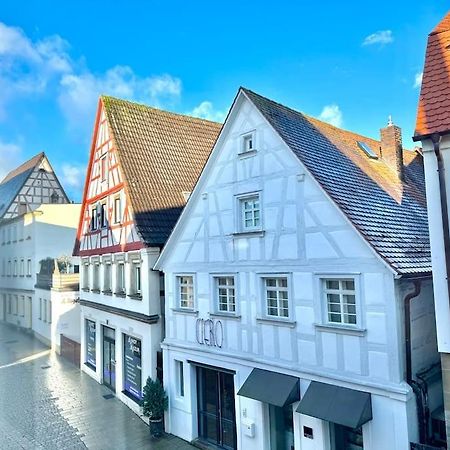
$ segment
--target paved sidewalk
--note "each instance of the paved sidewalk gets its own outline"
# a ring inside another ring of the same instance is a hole
[[[99,384],[75,367],[58,356],[50,353],[48,349],[33,337],[6,324],[0,322],[0,449],[5,450],[25,449],[42,450],[65,449],[109,449],[192,450],[192,445],[170,435],[156,441],[150,437],[148,426],[126,406],[115,398],[106,399],[102,396],[112,393],[107,388]]]

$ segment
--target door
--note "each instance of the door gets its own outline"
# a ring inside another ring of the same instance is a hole
[[[199,438],[217,446],[229,450],[237,449],[235,410],[234,377],[233,374],[227,373],[212,369],[197,367],[198,420],[199,432]]]
[[[293,416],[292,406],[288,405],[282,408],[273,405],[269,405],[269,417],[270,439],[270,450],[294,450],[294,439]]]
[[[332,436],[332,443],[333,441],[332,450],[363,450],[363,439],[362,428],[355,429],[336,424],[330,424],[333,433]]]
[[[115,391],[116,371],[115,348],[115,332],[113,329],[104,326],[103,329],[103,383],[112,390]]]

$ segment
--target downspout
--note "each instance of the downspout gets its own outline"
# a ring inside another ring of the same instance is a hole
[[[414,290],[406,295],[404,299],[404,311],[405,333],[405,344],[406,366],[406,381],[411,387],[416,397],[419,431],[419,439],[420,443],[425,444],[427,441],[427,429],[426,406],[424,403],[424,398],[422,390],[420,386],[412,377],[412,366],[411,343],[411,300],[420,295],[421,289],[421,284],[420,280],[414,280]]]

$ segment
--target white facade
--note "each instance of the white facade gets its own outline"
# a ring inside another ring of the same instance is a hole
[[[33,331],[36,335],[49,345],[53,344],[51,329],[57,325],[59,319],[55,314],[66,312],[52,305],[49,291],[42,293],[40,289],[36,289],[37,275],[40,270],[40,261],[50,258],[58,258],[64,255],[70,255],[72,251],[80,209],[80,205],[74,204],[44,204],[34,211],[10,220],[0,222],[0,318],[10,323]],[[74,322],[79,324],[79,315]],[[68,321],[73,322],[75,318],[73,317]],[[54,337],[57,339],[55,330]]]
[[[233,374],[234,394],[239,391],[254,368],[290,375],[300,380],[300,397],[304,396],[312,380],[370,393],[373,418],[362,426],[363,447],[354,448],[403,450],[418,439],[416,400],[405,378],[403,297],[412,289],[412,283],[396,279],[395,273],[372,250],[252,104],[240,93],[211,156],[189,201],[156,266],[165,273],[166,312],[166,337],[164,341],[164,380],[170,401],[166,424],[168,431],[189,441],[199,438],[199,365]],[[271,449],[269,404],[238,395],[234,395],[237,449]],[[422,285],[422,294],[412,302],[412,322],[422,326],[413,328],[413,374],[439,360],[436,349],[431,283],[426,281]],[[333,449],[333,426],[327,421],[297,413],[298,402],[291,406],[295,450]],[[331,323],[325,288],[336,285],[331,281],[344,283],[355,301],[354,306],[339,318],[349,323]],[[224,312],[230,305],[230,294],[219,293],[219,278],[229,278],[234,290],[235,311]],[[313,428],[313,438],[308,437],[304,427]],[[248,135],[253,143],[248,147]],[[192,282],[193,297],[189,297]]]
[[[151,270],[159,254],[159,248],[150,248],[137,251],[109,254],[81,258],[81,325],[81,369],[101,383],[105,384],[115,392],[117,397],[137,413],[140,414],[139,397],[127,394],[125,371],[134,372],[136,385],[130,387],[140,393],[148,376],[155,378],[157,374],[157,353],[160,349],[162,328],[160,299],[160,273]],[[129,337],[136,339],[140,348],[140,363],[133,367],[127,366],[127,358],[124,352],[124,347],[127,343]],[[95,344],[90,343],[87,335],[89,324],[95,324]],[[106,345],[104,341],[105,330],[104,326],[112,330],[113,341]],[[137,292],[136,267],[139,267],[141,277],[139,292]],[[95,345],[95,356],[91,346]],[[111,367],[115,376],[111,376]],[[123,272],[124,284],[121,280]],[[109,354],[113,351],[114,355]]]

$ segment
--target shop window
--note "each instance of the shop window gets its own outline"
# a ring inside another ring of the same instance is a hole
[[[336,424],[330,424],[331,429],[332,433],[332,450],[363,450],[363,439],[362,428],[355,429],[340,425]]]
[[[139,403],[142,396],[142,373],[141,366],[142,368],[141,347],[141,340],[135,337],[124,334],[123,336],[124,340],[124,357],[123,362],[124,380],[124,384],[123,388],[126,395]]]
[[[96,322],[86,319],[85,324],[85,351],[86,353],[85,358],[85,364],[95,371],[96,369]]]

